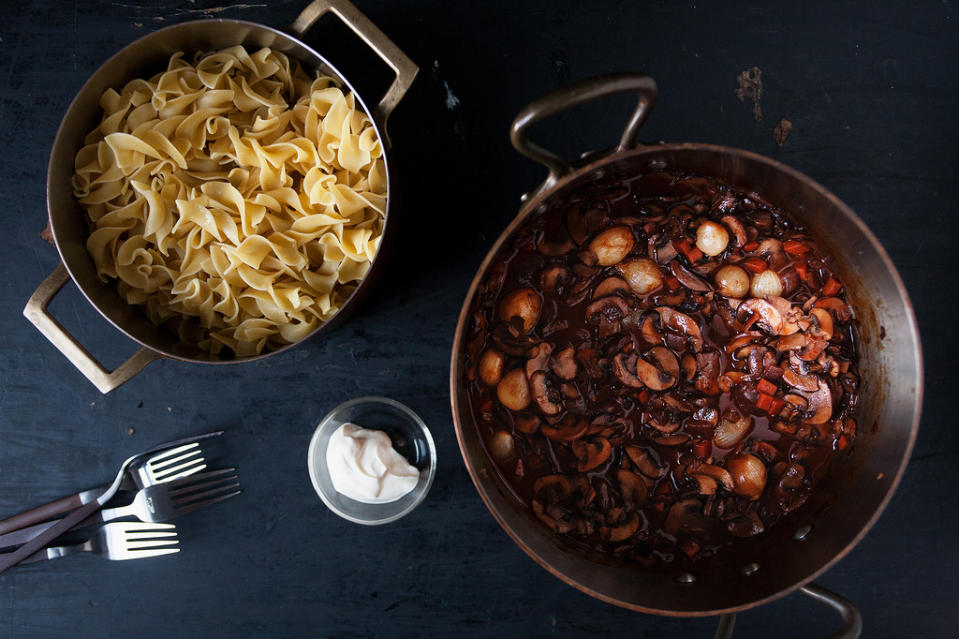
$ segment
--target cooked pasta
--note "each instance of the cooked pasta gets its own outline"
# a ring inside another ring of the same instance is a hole
[[[171,57],[165,70],[148,80],[134,79],[119,91],[107,90],[100,99],[104,117],[75,158],[74,194],[85,209],[92,227],[87,246],[101,280],[116,279],[119,293],[131,304],[143,305],[152,322],[171,324],[183,339],[215,354],[228,347],[236,356],[254,355],[303,338],[333,316],[366,274],[379,246],[385,218],[386,184],[382,146],[368,117],[335,79],[319,74],[312,78],[280,52],[264,48],[251,54],[239,46],[195,57],[193,65],[180,52]]]

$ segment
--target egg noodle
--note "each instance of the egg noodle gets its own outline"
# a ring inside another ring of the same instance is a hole
[[[87,246],[101,279],[116,278],[119,294],[132,304],[143,305],[152,322],[173,325],[182,339],[214,354],[228,347],[238,356],[247,356],[304,338],[338,310],[367,272],[379,246],[385,218],[386,182],[382,147],[369,118],[335,79],[318,74],[313,79],[282,53],[265,48],[251,54],[239,46],[199,56],[192,65],[180,52],[171,56],[166,69],[149,80],[133,79],[119,92],[108,89],[99,100],[105,116],[75,157],[74,193],[93,223]]]

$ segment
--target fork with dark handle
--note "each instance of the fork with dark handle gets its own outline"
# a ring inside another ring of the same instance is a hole
[[[139,463],[134,463],[122,485],[134,489],[198,472],[206,467],[199,444],[194,442],[162,452]],[[58,515],[70,511],[94,500],[108,488],[103,487],[77,493],[21,513],[0,521],[0,535],[53,519]],[[2,545],[12,545],[10,542]]]
[[[135,516],[143,522],[162,522],[227,499],[240,493],[235,468],[230,468],[192,475],[168,482],[145,487],[136,494],[133,502],[127,506],[100,510],[73,528],[83,528],[131,516]],[[49,522],[25,528],[0,536],[0,548],[15,546],[26,542],[52,526],[56,522]]]
[[[48,545],[65,532],[91,515],[111,499],[116,493],[120,486],[128,467],[136,460],[142,457],[159,451],[221,434],[223,431],[191,437],[159,445],[145,452],[134,455],[125,460],[112,484],[96,499],[76,509],[45,531],[15,550],[0,557],[0,573],[4,572],[42,548]]]
[[[174,525],[136,522],[117,522],[102,526],[85,542],[70,546],[52,547],[45,548],[24,559],[20,565],[63,557],[82,552],[94,553],[112,560],[126,560],[153,557],[179,552],[176,529]]]

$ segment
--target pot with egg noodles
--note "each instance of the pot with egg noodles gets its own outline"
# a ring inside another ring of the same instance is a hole
[[[156,31],[123,48],[92,75],[68,107],[55,139],[48,168],[47,191],[50,230],[63,263],[38,288],[23,311],[26,317],[104,394],[116,388],[158,357],[214,364],[250,361],[278,353],[342,321],[360,301],[381,269],[388,242],[393,188],[389,171],[387,119],[412,84],[418,69],[375,25],[346,0],[316,0],[305,8],[287,32],[255,23],[223,19],[186,22]],[[389,65],[396,78],[373,109],[323,56],[299,38],[325,14],[335,15]],[[117,328],[142,346],[134,355],[111,372],[98,362],[46,310],[53,297],[71,278],[91,304]]]
[[[638,74],[611,74],[571,84],[532,103],[514,120],[511,136],[514,148],[550,169],[545,183],[525,198],[520,212],[493,245],[469,288],[457,325],[451,361],[450,394],[459,447],[478,492],[499,524],[529,556],[560,579],[596,598],[635,610],[670,616],[731,615],[799,589],[843,613],[843,637],[857,637],[862,625],[852,604],[810,582],[844,556],[874,524],[896,488],[915,440],[921,408],[922,362],[915,316],[902,280],[878,240],[854,212],[826,189],[791,168],[748,151],[707,144],[636,145],[636,136],[658,95],[652,79]],[[624,90],[640,96],[617,147],[572,165],[528,140],[529,127],[548,116]],[[733,617],[726,616],[717,637],[730,635]]]

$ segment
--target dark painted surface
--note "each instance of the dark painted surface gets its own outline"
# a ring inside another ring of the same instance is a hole
[[[632,613],[591,599],[552,577],[526,557],[495,524],[472,487],[456,446],[448,405],[448,358],[456,317],[466,288],[485,251],[518,208],[518,196],[541,180],[542,170],[510,150],[506,133],[511,118],[525,103],[568,80],[614,70],[646,70],[660,83],[660,102],[640,138],[721,143],[765,153],[811,175],[848,202],[878,234],[901,271],[916,305],[926,351],[926,411],[912,463],[889,509],[866,539],[820,581],[860,605],[867,637],[953,636],[959,621],[957,599],[959,500],[951,479],[959,457],[959,436],[954,417],[956,335],[955,214],[959,161],[959,14],[950,0],[909,3],[699,3],[358,1],[359,7],[421,65],[421,77],[391,122],[404,204],[398,246],[390,272],[366,307],[336,333],[256,364],[223,368],[158,361],[115,393],[103,397],[19,315],[28,295],[57,264],[56,252],[37,237],[43,226],[45,163],[60,118],[76,90],[104,59],[138,36],[169,23],[217,16],[288,25],[304,2],[250,2],[228,8],[203,0],[48,3],[0,1],[0,217],[7,237],[0,294],[0,517],[107,479],[126,455],[157,442],[214,428],[228,428],[218,458],[241,468],[243,496],[179,521],[183,553],[133,564],[80,557],[22,568],[0,576],[0,636],[243,636],[255,633],[300,636],[574,636],[711,637],[715,620],[673,620]],[[406,402],[430,424],[439,450],[439,474],[426,504],[397,524],[371,529],[348,524],[327,511],[313,493],[304,465],[308,440],[317,421],[338,402],[362,394],[383,394]],[[736,637],[824,636],[836,620],[817,605],[795,595],[739,616]],[[584,109],[539,128],[541,139],[568,154],[607,145],[617,138],[628,100]],[[134,350],[68,286],[53,306],[56,316],[111,365]],[[763,71],[762,122],[735,96],[736,75],[755,65]],[[782,117],[795,125],[785,146],[777,147],[772,130]],[[326,54],[341,33],[327,29],[310,39]],[[368,58],[340,65],[353,78],[366,77]],[[387,75],[371,71],[373,96]]]

